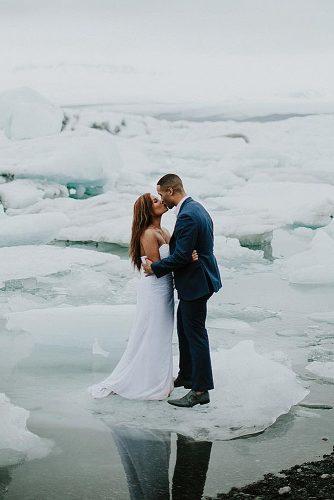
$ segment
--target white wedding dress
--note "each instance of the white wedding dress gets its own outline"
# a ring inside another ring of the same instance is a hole
[[[110,376],[101,382],[90,387],[89,391],[94,398],[102,398],[114,393],[129,399],[154,400],[160,400],[166,398],[173,389],[173,373],[172,340],[174,321],[174,294],[172,273],[158,279],[155,275],[146,277],[142,270],[138,285],[136,315],[125,352]],[[159,250],[161,258],[167,257],[169,253],[169,244],[163,244]]]

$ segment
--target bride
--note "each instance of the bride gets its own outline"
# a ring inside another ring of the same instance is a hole
[[[174,321],[174,296],[173,277],[171,273],[159,279],[154,275],[146,276],[141,268],[142,257],[146,257],[154,262],[168,256],[170,235],[166,229],[161,227],[161,217],[168,209],[157,197],[147,193],[140,196],[134,205],[131,242],[129,251],[132,262],[141,274],[137,290],[137,298],[136,315],[125,352],[110,376],[101,382],[90,387],[89,391],[94,398],[102,398],[112,394],[117,394],[129,399],[154,400],[160,400],[166,398],[173,389],[173,373],[172,340]],[[195,249],[192,256],[193,261],[199,260]]]

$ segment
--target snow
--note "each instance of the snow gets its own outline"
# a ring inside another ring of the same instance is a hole
[[[29,139],[42,136],[53,135],[60,133],[62,127],[63,113],[62,109],[49,101],[33,89],[23,87],[5,91],[0,94],[0,128],[3,128],[8,138],[16,140]]]
[[[28,430],[27,425],[27,421],[29,417],[29,411],[12,404],[6,394],[0,393],[0,465],[6,465],[11,462],[21,461],[22,457],[29,459],[40,459],[46,456],[51,450],[52,444],[49,440],[43,439]]]

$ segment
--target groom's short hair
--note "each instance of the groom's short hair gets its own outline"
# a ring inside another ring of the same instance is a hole
[[[180,177],[178,175],[174,174],[165,174],[156,184],[165,189],[172,187],[174,191],[180,191],[180,192],[184,190],[182,181]]]

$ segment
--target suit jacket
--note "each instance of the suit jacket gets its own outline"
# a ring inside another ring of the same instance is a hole
[[[178,215],[174,231],[170,241],[170,256],[152,264],[152,269],[155,275],[159,278],[171,272],[174,273],[175,286],[177,290],[180,299],[190,301],[218,291],[222,286],[220,275],[216,259],[213,253],[214,240],[212,219],[203,206],[189,197],[182,204]],[[195,248],[200,256],[198,261],[193,262],[191,255]]]

